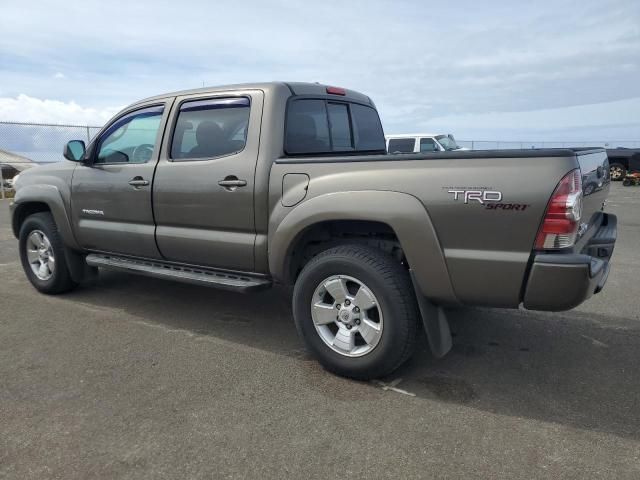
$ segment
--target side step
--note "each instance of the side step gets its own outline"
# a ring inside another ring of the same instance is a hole
[[[271,281],[262,277],[229,272],[206,268],[183,265],[156,260],[142,259],[105,254],[92,253],[86,256],[86,262],[90,266],[167,279],[217,288],[242,292],[248,292],[271,287]]]

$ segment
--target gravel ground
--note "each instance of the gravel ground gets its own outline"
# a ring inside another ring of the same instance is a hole
[[[406,367],[381,383],[361,383],[338,378],[323,371],[305,352],[296,335],[286,292],[276,290],[248,296],[117,273],[102,272],[98,283],[55,298],[37,294],[26,280],[17,259],[16,242],[9,229],[8,202],[0,202],[0,478],[22,479],[63,478],[369,478],[640,479],[640,188],[624,188],[615,183],[607,209],[619,216],[619,237],[606,290],[573,311],[558,314],[484,309],[460,309],[449,313],[455,337],[453,351],[441,361],[432,359],[423,345]]]

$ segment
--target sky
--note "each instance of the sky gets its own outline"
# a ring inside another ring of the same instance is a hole
[[[640,140],[640,0],[446,1],[260,1],[246,0],[188,1],[94,1],[0,0],[0,120],[101,125],[121,108],[139,99],[165,92],[209,85],[277,80],[318,82],[355,89],[372,97],[378,106],[386,133],[449,132],[467,140]]]

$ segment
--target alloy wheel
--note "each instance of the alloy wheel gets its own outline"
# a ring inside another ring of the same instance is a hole
[[[316,288],[311,303],[311,311],[314,325],[320,337],[327,346],[339,354],[349,357],[358,357],[370,353],[378,344],[381,338],[383,329],[383,316],[378,300],[371,290],[361,281],[353,277],[342,275],[334,275],[323,280]]]
[[[45,234],[39,230],[33,230],[29,235],[25,244],[27,260],[33,272],[39,280],[47,281],[51,278],[55,271],[56,266],[56,262],[51,243]]]

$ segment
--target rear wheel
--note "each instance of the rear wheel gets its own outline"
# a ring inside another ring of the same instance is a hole
[[[610,164],[610,176],[611,180],[615,181],[619,181],[623,179],[626,174],[626,169],[623,164],[616,162]]]
[[[77,283],[72,280],[65,260],[63,244],[52,216],[47,212],[40,212],[30,216],[24,221],[19,234],[19,248],[22,265],[27,277],[34,287],[41,292],[51,294],[63,293],[76,287]]]
[[[343,376],[364,380],[387,375],[408,359],[413,351],[418,321],[415,297],[408,273],[393,257],[379,250],[367,246],[346,245],[329,249],[313,258],[302,270],[294,288],[293,309],[297,329],[307,347],[327,370]]]

